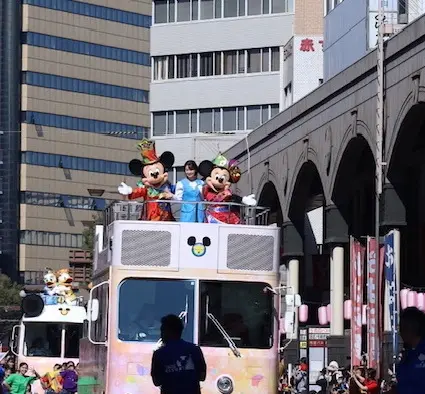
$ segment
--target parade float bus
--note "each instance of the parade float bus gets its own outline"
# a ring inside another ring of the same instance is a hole
[[[82,298],[76,297],[71,301],[60,295],[49,295],[32,293],[24,296],[22,303],[22,309],[23,315],[19,325],[14,326],[12,332],[11,351],[16,355],[17,365],[22,362],[26,363],[41,375],[52,371],[55,364],[61,364],[72,360],[76,365],[79,361],[79,342],[82,336],[84,321],[87,321],[87,315]],[[32,394],[44,394],[45,392],[37,380],[32,386]]]
[[[106,209],[104,226],[97,226],[94,256],[94,279],[89,301],[87,336],[80,341],[80,365],[79,394],[156,394],[160,391],[152,383],[150,367],[153,351],[160,346],[160,318],[168,314],[178,315],[184,323],[183,339],[201,345],[207,364],[207,378],[201,385],[203,394],[222,393],[226,394],[277,393],[279,301],[273,290],[279,285],[279,227],[267,225],[267,209],[243,206],[235,203],[229,204],[233,212],[240,210],[241,224],[218,224],[194,223],[147,221],[143,221],[143,202],[117,202]],[[205,208],[209,203],[201,202]]]

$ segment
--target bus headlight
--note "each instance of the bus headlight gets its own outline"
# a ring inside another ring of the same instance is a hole
[[[222,376],[218,378],[217,383],[217,387],[221,394],[230,394],[234,391],[233,382],[231,378],[227,376]]]

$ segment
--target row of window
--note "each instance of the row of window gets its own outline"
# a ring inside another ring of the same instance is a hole
[[[279,71],[279,55],[280,57],[279,47],[266,48],[226,51],[220,52],[211,52],[194,54],[174,55],[154,57],[154,80],[161,80],[179,78],[204,77],[213,76],[251,73],[270,72],[275,72]]]
[[[87,158],[37,152],[26,151],[22,152],[21,163],[25,164],[49,167],[69,169],[83,171],[87,171],[101,173],[123,175],[131,175],[128,167],[128,163],[117,162],[98,159]]]
[[[274,116],[279,112],[279,104],[272,104],[270,105],[264,105],[241,107],[233,107],[219,108],[201,109],[177,111],[159,112],[153,113],[153,136],[158,136],[202,132],[213,132],[244,131],[254,129]]]
[[[66,195],[31,191],[21,192],[21,203],[25,204],[43,206],[58,207],[74,209],[79,209],[99,211],[104,210],[108,203],[106,199],[81,196]]]
[[[125,87],[72,78],[48,74],[33,72],[24,72],[22,84],[25,84],[47,88],[87,94],[120,99],[144,103],[148,103],[149,99],[149,92],[144,90]]]
[[[29,230],[22,230],[20,233],[20,244],[58,247],[81,248],[83,244],[83,236],[80,234],[58,233],[52,232]]]
[[[22,122],[36,125],[36,126],[42,126],[95,133],[131,139],[140,139],[147,138],[149,134],[149,128],[138,126],[104,121],[60,115],[29,111],[22,112]]]
[[[23,4],[31,5],[85,16],[112,21],[141,27],[149,28],[151,25],[151,16],[121,10],[72,0],[23,0]]]
[[[207,20],[211,19],[260,15],[282,13],[292,13],[294,9],[294,0],[154,0],[154,24],[165,23],[181,22],[193,20]]]
[[[150,55],[147,53],[97,44],[70,39],[38,33],[31,32],[23,33],[22,43],[24,44],[56,50],[113,60],[129,63],[147,66],[150,66]]]

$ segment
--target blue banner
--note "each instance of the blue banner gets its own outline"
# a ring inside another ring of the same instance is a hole
[[[399,347],[398,342],[398,298],[397,279],[396,277],[397,273],[394,248],[394,232],[391,232],[384,237],[385,253],[385,266],[384,270],[385,281],[387,285],[388,297],[388,304],[391,330],[393,334],[393,353],[394,357],[398,357],[398,351]]]

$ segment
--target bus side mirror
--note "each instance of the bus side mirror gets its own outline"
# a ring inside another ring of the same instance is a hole
[[[99,303],[98,299],[90,299],[88,303],[88,318],[89,322],[96,322],[99,316]]]

